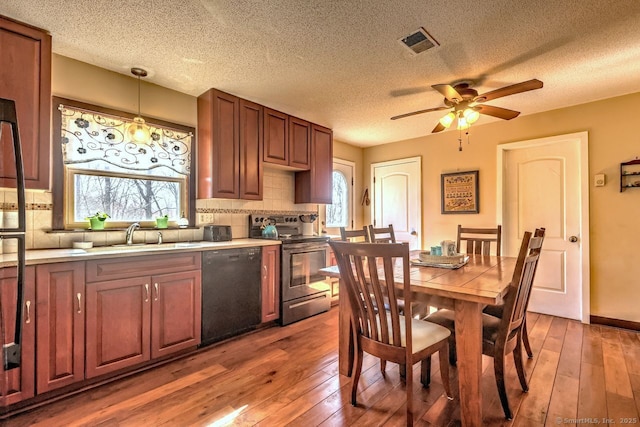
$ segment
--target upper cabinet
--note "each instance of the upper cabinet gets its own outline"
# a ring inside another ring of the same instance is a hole
[[[268,163],[285,166],[297,169],[308,170],[311,162],[310,155],[310,134],[311,124],[308,122],[281,112],[264,107],[264,161]]]
[[[332,191],[332,130],[214,89],[210,89],[198,97],[198,148],[197,152],[198,166],[198,198],[237,198],[249,200],[263,200],[263,168],[265,164],[277,165],[296,172],[295,203],[331,203]]]
[[[332,151],[333,143],[331,129],[326,128],[313,124],[311,126],[311,166],[309,171],[297,172],[295,178],[295,203],[317,203],[328,204],[332,203],[332,191],[333,157]]]
[[[0,98],[12,99],[16,102],[17,114],[22,149],[26,188],[37,189],[49,189],[50,157],[51,78],[51,37],[47,32],[0,16],[0,60],[3,64],[0,68]],[[15,169],[0,162],[0,187],[15,187]],[[3,132],[0,142],[3,152],[13,149],[10,132]]]
[[[310,153],[311,124],[308,122],[292,116],[289,116],[289,166],[307,170],[310,168],[311,162]]]
[[[234,198],[262,200],[262,106],[217,90],[211,89],[198,97],[198,198]]]

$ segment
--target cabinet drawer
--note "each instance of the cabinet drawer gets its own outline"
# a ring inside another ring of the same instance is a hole
[[[106,259],[91,261],[87,261],[86,268],[86,282],[92,282],[134,277],[144,275],[152,275],[192,270],[199,270],[201,266],[201,252],[185,252],[168,255],[161,255]]]

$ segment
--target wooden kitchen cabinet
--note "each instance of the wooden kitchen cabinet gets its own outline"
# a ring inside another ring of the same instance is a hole
[[[262,315],[261,319],[262,323],[279,319],[280,313],[280,246],[276,245],[262,247],[262,271],[261,288],[262,310]]]
[[[46,31],[0,16],[0,60],[3,64],[0,68],[0,98],[13,99],[16,104],[23,158],[26,189],[49,189],[50,159],[51,76],[51,37]],[[0,187],[15,187],[15,171],[13,166],[3,163],[10,160],[12,156],[5,156],[0,161]],[[13,152],[13,147],[10,132],[2,132],[1,140],[2,152]]]
[[[311,166],[309,171],[297,172],[295,176],[295,203],[317,203],[328,204],[332,203],[332,194],[333,154],[332,150],[333,146],[332,133],[331,129],[325,128],[315,124],[311,124]]]
[[[262,109],[260,105],[214,89],[211,89],[198,97],[198,149],[197,153],[198,163],[198,198],[229,198],[255,200],[262,200],[263,179],[262,158],[263,140]]]
[[[199,252],[186,252],[172,255],[143,256],[132,259],[106,259],[87,262],[87,286],[86,377],[91,378],[143,363],[184,349],[195,348],[200,342],[201,318],[201,291],[200,278],[201,256]],[[153,272],[158,274],[139,276],[145,272]]]
[[[25,268],[24,291],[24,302],[22,319],[21,358],[20,367],[5,371],[0,373],[0,406],[8,406],[35,396],[35,346],[36,328],[35,267],[29,266]],[[16,311],[15,301],[17,301],[16,286],[16,268],[12,267],[0,268],[0,292],[2,324],[4,325],[4,336],[1,336],[3,345],[14,342],[14,338],[16,321],[15,317]],[[0,351],[0,359],[4,358],[4,353]]]
[[[263,196],[263,164],[262,159],[263,141],[262,106],[240,98],[239,105],[239,111],[240,167],[239,171],[240,189],[239,198],[249,200],[262,200]]]
[[[36,352],[37,368],[37,394],[42,393],[84,380],[85,318],[85,262],[67,262],[65,263],[45,264],[36,266],[37,320],[37,348]]]
[[[301,169],[308,170],[311,164],[310,153],[311,124],[308,122],[298,118],[291,116],[289,118],[289,166]]]
[[[285,166],[289,166],[289,116],[284,113],[264,107],[263,112],[264,142],[264,162]]]
[[[281,112],[264,107],[263,111],[264,121],[264,161],[268,163],[285,166],[301,170],[309,170],[311,161],[310,153],[311,123]]]
[[[240,198],[240,179],[239,98],[215,89],[211,89],[199,96],[197,101],[198,115],[198,147],[197,151],[198,171],[198,198]]]

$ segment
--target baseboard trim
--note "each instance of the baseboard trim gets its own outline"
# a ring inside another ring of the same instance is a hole
[[[638,322],[623,320],[591,315],[590,318],[590,323],[595,324],[609,326],[637,331],[640,331],[640,322]]]

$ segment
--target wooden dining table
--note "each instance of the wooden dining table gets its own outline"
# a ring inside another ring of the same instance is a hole
[[[502,257],[482,255],[470,255],[467,263],[459,268],[453,269],[412,265],[410,269],[412,297],[436,307],[453,309],[455,313],[455,328],[461,421],[463,426],[482,426],[482,405],[481,386],[482,364],[482,309],[489,304],[501,304],[507,292],[516,262],[516,257]],[[348,299],[344,294],[339,300],[339,373],[351,377],[353,367],[354,347],[353,336],[351,329],[351,311]],[[340,273],[337,265],[319,270],[329,277],[340,278]],[[411,251],[411,259],[418,258],[418,251]],[[395,270],[401,275],[403,270],[399,268]],[[398,286],[402,286],[400,275]]]

